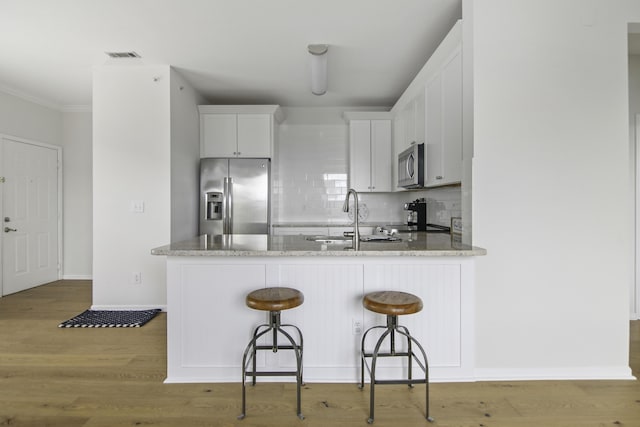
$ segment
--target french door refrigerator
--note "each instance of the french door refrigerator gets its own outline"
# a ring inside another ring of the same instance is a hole
[[[240,158],[203,158],[200,162],[200,209],[199,234],[211,234],[215,235],[228,234],[268,234],[270,223],[270,159]]]

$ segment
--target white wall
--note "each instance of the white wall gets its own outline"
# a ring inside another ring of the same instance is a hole
[[[92,275],[92,114],[89,110],[85,112],[65,112],[62,117],[63,131],[63,209],[64,213],[63,236],[64,247],[63,264],[63,279],[91,279]]]
[[[636,145],[636,126],[640,126],[640,120],[636,124],[636,115],[640,114],[640,55],[631,55],[629,58],[629,130],[630,150],[633,155],[630,159],[632,170],[637,171],[632,177],[632,186],[636,200],[636,240],[639,235],[638,229],[640,210],[638,207],[640,204],[640,185],[637,180],[640,176],[636,165],[640,165],[640,158],[639,160],[640,150]],[[632,319],[640,319],[640,282],[637,277],[633,277],[634,281],[630,287],[630,310]],[[636,265],[640,265],[638,258],[640,252],[637,240],[634,249],[635,253]],[[640,273],[635,274],[640,276]]]
[[[62,145],[63,135],[62,112],[53,108],[47,107],[4,92],[0,91],[0,133],[18,137],[39,142],[60,146]]]
[[[165,258],[150,255],[151,248],[167,244],[170,240],[171,189],[170,66],[108,65],[94,69],[93,105],[93,307],[158,307],[166,305]],[[144,200],[144,213],[133,213],[130,209],[132,200]],[[142,272],[142,284],[132,285],[133,272]]]
[[[206,103],[204,99],[196,93],[177,71],[172,68],[171,73],[171,241],[181,241],[198,235],[199,186],[199,164],[200,152],[199,129],[199,117],[197,105]]]
[[[629,283],[633,265],[629,250],[632,237],[629,170],[627,55],[627,20],[640,21],[640,3],[567,0],[533,0],[514,2],[510,0],[479,0],[473,4],[474,80],[473,243],[488,250],[488,255],[477,260],[477,375],[482,378],[599,377],[628,377],[629,313]]]

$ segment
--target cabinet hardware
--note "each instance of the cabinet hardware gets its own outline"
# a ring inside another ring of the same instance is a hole
[[[18,229],[14,229],[9,227],[5,227],[4,230],[4,232],[8,233],[9,232],[16,232],[17,230]]]

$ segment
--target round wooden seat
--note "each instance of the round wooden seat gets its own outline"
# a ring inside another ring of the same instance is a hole
[[[396,316],[416,313],[422,310],[423,306],[422,300],[418,297],[412,294],[398,291],[379,291],[366,294],[363,299],[363,306],[369,310],[377,313]]]
[[[253,291],[246,296],[246,305],[252,309],[268,311],[279,311],[294,308],[301,305],[304,301],[304,297],[302,293],[296,289],[284,287],[271,287]]]

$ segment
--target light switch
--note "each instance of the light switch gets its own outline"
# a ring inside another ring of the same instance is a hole
[[[144,201],[140,200],[132,200],[131,203],[131,209],[130,207],[131,212],[136,213],[143,213],[144,211]]]

